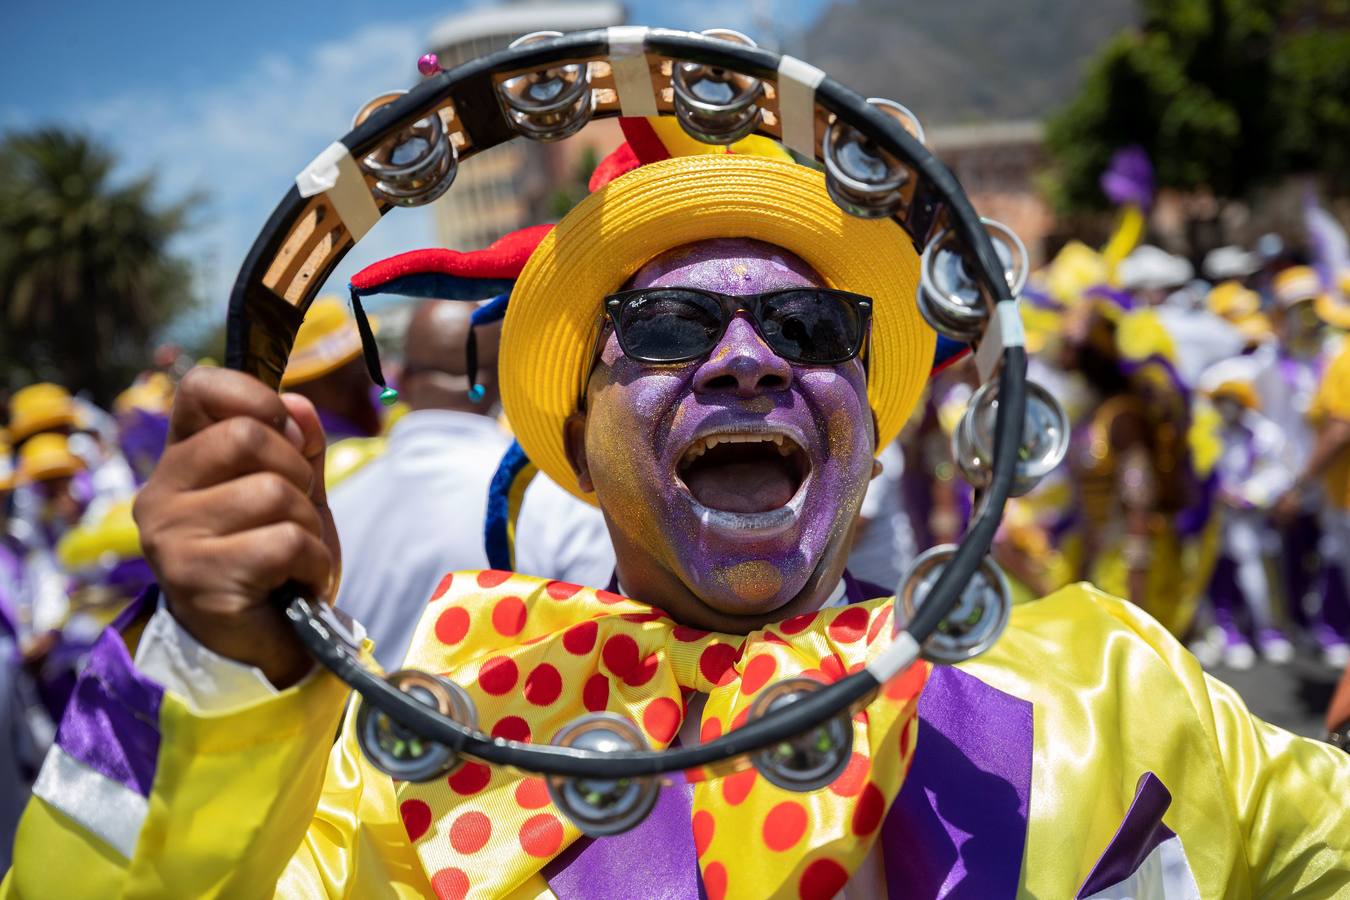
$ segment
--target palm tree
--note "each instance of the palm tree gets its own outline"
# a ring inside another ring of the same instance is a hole
[[[120,183],[114,176],[115,156],[87,136],[53,128],[7,134],[0,142],[0,387],[13,389],[33,380],[56,380],[74,391],[88,391],[97,402],[106,403],[149,361],[150,342],[169,320],[193,304],[188,265],[169,251],[170,240],[182,231],[195,198],[170,205],[155,203],[152,175]]]

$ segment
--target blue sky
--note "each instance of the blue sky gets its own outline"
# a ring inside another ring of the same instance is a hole
[[[480,0],[303,3],[286,0],[232,0],[228,3],[84,0],[79,2],[9,5],[0,50],[0,130],[52,124],[84,129],[103,139],[121,155],[124,175],[155,171],[166,199],[201,191],[208,197],[193,228],[177,249],[194,260],[206,306],[200,317],[179,326],[185,338],[222,316],[227,293],[248,245],[299,169],[347,129],[355,109],[378,92],[411,84],[426,35],[446,16],[486,4]],[[697,29],[732,26],[765,39],[763,22],[772,21],[787,29],[801,29],[817,15],[827,0],[626,0],[630,23]],[[424,209],[391,212],[347,258],[333,280],[342,279],[369,261],[433,242],[430,216]]]

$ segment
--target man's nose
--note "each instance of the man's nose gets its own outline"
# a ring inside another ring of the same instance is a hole
[[[758,334],[745,314],[741,313],[734,317],[718,345],[700,366],[694,377],[694,388],[697,393],[729,393],[741,397],[753,397],[768,392],[784,390],[790,382],[793,373],[790,364],[774,353]]]

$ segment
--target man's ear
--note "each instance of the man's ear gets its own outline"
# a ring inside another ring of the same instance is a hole
[[[585,494],[595,491],[590,476],[585,444],[586,416],[584,412],[578,411],[571,414],[564,423],[564,447],[568,462],[576,475],[579,487]]]

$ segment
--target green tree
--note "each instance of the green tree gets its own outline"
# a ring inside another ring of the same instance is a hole
[[[195,198],[169,205],[156,202],[154,178],[147,176],[121,183],[114,176],[116,157],[88,137],[56,128],[8,134],[0,142],[0,333],[3,386],[13,389],[35,380],[56,380],[74,391],[88,390],[97,401],[107,403],[149,361],[150,343],[169,320],[193,304],[188,265],[169,251],[170,242],[184,227]]]
[[[1220,198],[1244,197],[1262,184],[1293,172],[1319,171],[1344,185],[1350,173],[1345,161],[1350,148],[1350,0],[1141,0],[1142,27],[1117,34],[1091,65],[1079,94],[1047,124],[1047,143],[1055,163],[1055,199],[1063,210],[1099,207],[1106,202],[1096,181],[1116,150],[1131,143],[1143,146],[1156,167],[1158,186],[1186,190],[1207,188]]]

